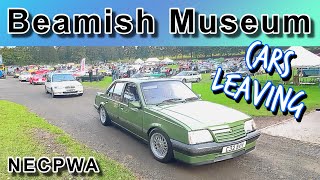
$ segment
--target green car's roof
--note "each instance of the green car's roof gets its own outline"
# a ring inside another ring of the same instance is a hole
[[[132,82],[138,84],[146,82],[151,82],[166,81],[180,81],[176,79],[164,78],[123,78],[121,79],[116,80],[116,82]]]

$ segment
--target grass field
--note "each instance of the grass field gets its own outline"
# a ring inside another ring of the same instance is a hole
[[[167,65],[166,67],[173,69],[179,69],[179,65],[174,64],[172,65]]]
[[[135,179],[134,175],[128,170],[114,161],[107,158],[103,155],[94,151],[79,143],[73,139],[59,128],[48,123],[48,122],[34,114],[29,112],[26,107],[11,102],[0,100],[0,107],[1,111],[0,116],[0,136],[1,140],[0,147],[1,152],[0,153],[0,179],[21,178],[30,179],[30,177],[37,179],[47,179],[48,177],[44,175],[38,175],[40,176],[18,174],[13,176],[7,172],[7,160],[8,156],[16,157],[33,156],[37,158],[43,156],[49,157],[60,156],[70,156],[85,157],[94,156],[99,165],[101,173],[100,174],[86,175],[78,175],[77,177],[83,179]],[[71,175],[65,170],[60,176],[55,174],[50,177],[56,179],[72,179],[76,178],[75,176]]]
[[[247,104],[243,98],[238,104],[233,100],[229,98],[223,93],[215,95],[210,91],[211,87],[212,80],[210,78],[209,74],[203,74],[203,80],[199,83],[195,83],[192,85],[193,91],[201,95],[202,99],[213,102],[225,105],[241,111],[248,114],[252,116],[273,116],[271,112],[269,111],[263,106],[258,110],[251,104]],[[307,111],[315,110],[315,109],[320,107],[320,90],[319,86],[304,85],[306,86],[292,86],[296,92],[302,90],[303,90],[307,93],[308,97],[303,100],[308,108]],[[261,75],[256,76],[251,79],[258,79],[262,87],[266,81],[272,81],[274,85],[281,83],[280,79],[277,74],[273,76]],[[286,90],[291,85],[285,85]]]
[[[273,114],[267,110],[263,105],[260,110],[256,110],[256,108],[251,104],[247,104],[243,99],[238,103],[231,99],[230,99],[223,93],[216,95],[212,93],[211,89],[211,85],[212,81],[210,78],[210,74],[202,74],[202,81],[199,83],[193,83],[192,87],[194,92],[201,95],[203,100],[205,100],[221,104],[239,110],[252,116],[273,116]],[[307,105],[307,111],[315,110],[315,109],[320,107],[320,90],[319,86],[311,85],[306,85],[302,86],[292,86],[296,92],[300,90],[304,90],[307,93],[308,97],[302,101]],[[263,75],[252,76],[253,79],[258,79],[262,86],[267,81],[272,81],[275,86],[282,82],[277,74],[270,76],[265,74]],[[108,77],[103,80],[104,81],[88,83],[84,83],[85,86],[95,87],[105,90],[110,83],[112,78]],[[286,90],[290,85],[285,85]]]
[[[110,77],[105,77],[102,81],[96,82],[82,82],[83,85],[87,87],[92,87],[100,89],[106,89],[108,85],[110,85],[112,81],[112,78]]]

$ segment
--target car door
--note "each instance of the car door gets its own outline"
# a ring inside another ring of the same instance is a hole
[[[121,121],[126,123],[126,128],[133,133],[137,135],[142,137],[143,116],[143,112],[142,112],[141,108],[132,107],[130,104],[132,102],[141,103],[136,84],[134,83],[127,83],[123,93],[122,102],[120,105],[119,112],[119,119],[121,119]]]
[[[195,72],[195,80],[196,82],[199,78],[201,81],[201,74],[197,72]]]
[[[186,82],[191,82],[192,80],[192,74],[188,72],[185,76]]]
[[[125,82],[117,82],[113,84],[113,85],[106,94],[105,100],[104,101],[104,105],[107,112],[111,119],[117,124],[123,126],[125,125],[124,122],[119,119],[119,106],[121,102],[121,98],[122,94],[125,84]]]
[[[111,85],[107,90],[105,94],[101,94],[99,97],[99,102],[101,102],[106,110],[110,118],[114,121],[115,121],[116,113],[113,108],[112,103],[113,102],[111,98],[112,98],[113,93],[115,86],[116,83],[115,83]]]
[[[51,84],[52,79],[50,78],[53,76],[49,75],[48,74],[47,79],[45,83],[45,87],[48,92],[51,92],[52,85]]]
[[[190,82],[195,82],[197,78],[195,73],[193,72],[191,72],[190,75]]]

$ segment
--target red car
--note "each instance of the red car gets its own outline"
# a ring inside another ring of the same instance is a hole
[[[32,75],[33,76],[29,79],[29,83],[34,85],[37,84],[45,84],[46,80],[45,76],[42,74],[36,74]]]

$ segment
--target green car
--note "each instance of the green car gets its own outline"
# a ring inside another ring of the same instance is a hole
[[[121,127],[148,143],[152,154],[156,160],[165,163],[175,159],[191,164],[205,164],[233,158],[246,153],[254,149],[260,134],[256,129],[254,122],[251,117],[236,110],[217,104],[202,100],[186,85],[179,80],[171,79],[120,79],[113,82],[107,89],[105,93],[98,92],[95,99],[95,107],[98,111],[100,115],[100,120],[103,125],[108,126],[113,124]]]
[[[151,73],[146,74],[150,77],[158,78],[162,78],[166,77],[166,74],[161,72],[154,72],[152,73]]]

